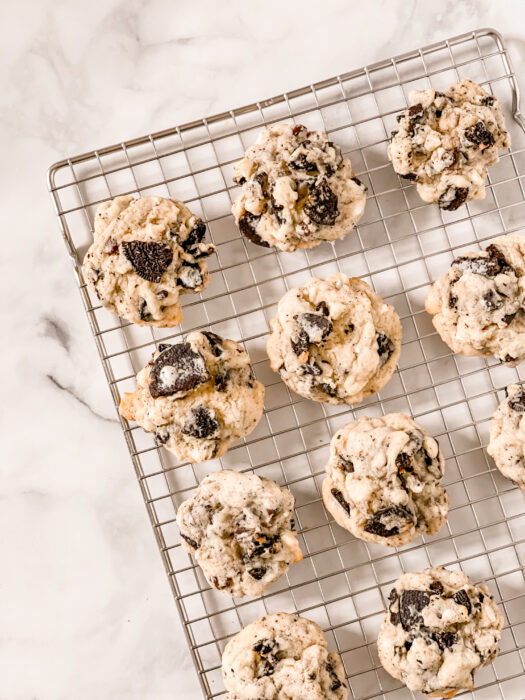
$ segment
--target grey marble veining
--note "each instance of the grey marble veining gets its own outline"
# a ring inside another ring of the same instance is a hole
[[[0,629],[1,648],[0,697],[7,700],[118,700],[157,700],[200,697],[197,680],[92,339],[46,189],[46,167],[62,157],[210,114],[308,83],[481,26],[494,26],[504,34],[521,84],[525,88],[525,4],[520,0],[418,0],[252,2],[107,0],[29,0],[0,6],[2,96],[0,118],[3,231],[0,269],[3,327],[1,346],[4,364],[1,427],[3,434],[0,489],[1,562]]]

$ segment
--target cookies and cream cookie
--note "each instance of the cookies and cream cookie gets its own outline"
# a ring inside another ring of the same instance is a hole
[[[182,321],[180,299],[181,294],[201,292],[210,280],[205,258],[215,252],[215,246],[204,242],[206,225],[180,201],[154,196],[144,197],[120,196],[99,205],[95,216],[94,241],[83,260],[83,274],[89,286],[95,293],[103,306],[119,316],[141,326],[173,327]]]
[[[287,700],[291,699],[326,700],[346,700],[348,693],[343,665],[338,654],[328,652],[326,639],[321,629],[316,623],[297,615],[281,612],[266,615],[250,624],[229,641],[222,656],[222,670],[224,682],[228,692],[225,700]]]
[[[452,697],[460,690],[472,690],[474,686],[473,675],[482,667],[492,662],[499,650],[503,617],[486,586],[474,586],[463,572],[437,567],[417,573],[406,573],[396,581],[389,597],[390,602],[377,642],[380,661],[388,673],[404,682],[411,691],[419,691],[430,697]]]
[[[506,130],[500,101],[471,80],[465,79],[442,92],[431,89],[412,92],[409,97],[410,107],[398,116],[398,128],[392,134],[392,139],[388,149],[388,155],[396,172],[402,177],[415,182],[419,194],[425,202],[437,202],[443,210],[454,210],[467,201],[484,198],[487,167],[499,161],[499,151],[510,146],[510,137]]]
[[[512,367],[520,363],[525,357],[525,235],[507,235],[495,239],[485,250],[468,252],[456,258],[447,273],[438,279],[430,288],[425,304],[426,310],[434,316],[433,323],[440,336],[453,351],[465,355],[493,356]]]
[[[311,278],[305,286],[289,290],[278,303],[277,317],[270,322],[271,333],[267,345],[271,366],[291,389],[305,398],[333,404],[354,404],[378,391],[387,383],[396,367],[400,352],[401,340],[401,325],[395,309],[386,303],[363,281],[337,273],[325,279]]]
[[[355,176],[349,159],[342,156],[340,147],[329,139],[324,131],[309,131],[303,125],[275,124],[262,131],[257,140],[246,152],[245,157],[235,165],[235,180],[241,187],[241,192],[233,204],[232,211],[241,232],[251,241],[262,246],[274,246],[285,251],[310,248],[325,240],[332,241],[343,237],[352,230],[365,211],[366,188]]]
[[[174,452],[180,460],[203,461],[221,456],[231,444],[250,433],[261,418],[263,410],[264,386],[253,378],[249,355],[241,346],[232,340],[223,339],[211,332],[195,332],[188,335],[186,340],[173,345],[161,344],[150,362],[137,375],[138,388],[135,392],[124,394],[120,404],[120,414],[127,419],[135,421],[147,431],[155,434],[157,442]]]
[[[513,383],[506,388],[506,397],[499,405],[492,419],[490,426],[490,441],[486,451],[491,455],[502,474],[513,482],[521,489],[525,491],[525,387]]]
[[[233,597],[252,596],[260,595],[286,571],[291,563],[301,560],[302,556],[296,534],[292,531],[294,499],[290,491],[277,485],[274,481],[251,474],[244,474],[229,470],[223,470],[207,475],[192,497],[181,504],[176,514],[183,548],[195,557],[208,581],[212,586]]]
[[[363,417],[346,425],[335,434],[331,440],[329,461],[326,467],[327,476],[323,484],[323,496],[324,504],[337,523],[365,541],[391,546],[401,546],[421,534],[436,534],[446,522],[449,505],[448,495],[440,483],[444,470],[444,460],[436,440],[411,418],[403,414],[395,413],[379,418]]]

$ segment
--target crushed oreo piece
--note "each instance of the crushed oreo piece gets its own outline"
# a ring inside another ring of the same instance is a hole
[[[256,580],[261,580],[267,572],[267,568],[263,567],[257,567],[248,570],[248,574],[253,578]]]
[[[508,314],[507,314],[502,317],[502,322],[507,325],[510,325],[518,313],[516,312]]]
[[[203,405],[192,408],[190,420],[185,423],[181,428],[181,433],[200,439],[208,439],[216,436],[219,429],[219,424],[214,410]]]
[[[518,413],[525,413],[525,391],[520,391],[522,392],[512,397],[508,402],[509,407],[514,411]]]
[[[499,309],[503,305],[503,301],[502,297],[493,290],[488,290],[490,291],[482,296],[481,301],[482,306],[489,311],[493,311]]]
[[[301,356],[303,353],[308,352],[310,343],[309,338],[305,330],[301,330],[295,339],[291,337],[290,341],[292,348],[294,352],[297,356]]]
[[[481,101],[481,105],[486,106],[491,106],[495,103],[495,99],[492,95],[488,95],[484,97],[483,97]]]
[[[394,344],[390,338],[386,334],[379,330],[376,334],[376,340],[378,347],[377,351],[380,358],[380,367],[384,366],[394,352]]]
[[[440,632],[434,631],[430,637],[438,644],[438,646],[442,652],[445,648],[449,648],[454,645],[457,641],[457,635],[450,631],[446,631]]]
[[[408,526],[414,524],[414,516],[410,510],[404,506],[400,505],[392,505],[381,509],[372,515],[366,522],[364,528],[366,532],[387,538],[398,534]]]
[[[154,362],[151,372],[150,392],[152,397],[168,396],[183,391],[189,391],[210,379],[204,359],[201,354],[194,351],[189,342],[182,342],[171,346],[160,354]]]
[[[431,597],[430,592],[419,590],[406,590],[401,593],[399,604],[399,614],[401,625],[405,631],[409,631],[415,626],[422,623],[423,619],[420,613],[423,609],[429,605]]]
[[[222,392],[226,391],[229,382],[231,378],[231,370],[226,368],[219,371],[216,375],[214,381],[215,388],[218,392]]]
[[[186,239],[180,242],[181,247],[188,253],[195,256],[198,252],[197,245],[202,242],[206,233],[206,226],[202,220],[198,219],[194,226],[189,233]]]
[[[316,311],[320,311],[324,316],[329,316],[329,309],[327,303],[324,301],[320,301],[316,306]]]
[[[412,460],[410,456],[404,452],[400,452],[396,457],[395,462],[396,466],[399,471],[413,471]]]
[[[424,109],[423,111],[423,107],[421,103],[417,103],[416,105],[411,106],[408,110],[408,116],[412,117],[419,116],[423,115]]]
[[[450,294],[449,293],[448,305],[450,309],[457,309],[458,298],[456,295]]]
[[[463,273],[468,272],[481,275],[489,278],[493,278],[502,273],[508,273],[514,269],[508,264],[500,250],[495,245],[489,245],[486,249],[487,257],[477,257],[461,256],[455,259],[452,264],[456,269]]]
[[[349,516],[351,511],[349,503],[344,499],[343,494],[338,489],[332,488],[331,493],[332,495],[339,504],[346,512]]]
[[[321,178],[310,191],[310,193],[304,206],[304,211],[311,220],[320,225],[333,226],[339,214],[338,205],[338,196],[333,192],[325,178]]]
[[[332,664],[328,662],[325,663],[325,668],[329,676],[330,680],[330,689],[333,693],[340,688],[343,684],[341,680],[338,677]]]
[[[309,343],[315,344],[319,344],[330,334],[333,329],[333,325],[329,319],[326,316],[313,313],[301,313],[294,317],[299,326],[308,338]]]
[[[438,204],[441,209],[448,211],[454,211],[464,204],[468,197],[469,191],[468,187],[457,187],[451,184],[444,193],[439,197]]]
[[[173,259],[173,253],[170,247],[162,243],[155,242],[133,241],[126,241],[122,243],[122,249],[125,256],[131,264],[136,273],[142,278],[152,282],[160,282],[161,278]]]
[[[194,540],[187,536],[182,533],[180,533],[180,535],[192,549],[196,550],[200,547],[199,546]]]
[[[146,321],[151,321],[153,317],[152,316],[148,309],[147,303],[144,298],[140,297],[138,305],[138,311],[140,319]]]
[[[278,643],[274,640],[260,640],[253,646],[253,650],[260,656],[257,666],[256,677],[259,678],[270,676],[273,674],[278,663],[280,655]]]
[[[416,173],[410,172],[409,173],[403,174],[400,175],[400,177],[406,180],[411,181],[417,181],[418,177]]]
[[[271,247],[269,243],[263,239],[257,234],[255,229],[261,217],[260,215],[255,215],[248,211],[246,211],[240,218],[238,224],[241,233],[253,243],[262,247]]]
[[[309,375],[307,376],[319,376],[322,374],[322,370],[320,366],[314,361],[313,363],[307,363],[299,365],[298,370],[298,374],[301,376]]]
[[[479,121],[474,126],[470,127],[465,130],[465,138],[471,143],[479,147],[480,146],[487,148],[493,146],[495,142],[494,135],[487,129],[486,125],[483,121]]]
[[[339,455],[339,463],[342,467],[344,472],[351,473],[355,472],[354,464],[353,463],[348,457],[344,457],[341,455]]]
[[[334,397],[337,395],[337,388],[331,384],[326,382],[323,382],[319,387],[322,392],[329,396]]]
[[[170,429],[166,426],[160,426],[156,429],[155,436],[156,440],[160,445],[166,444],[170,437]]]
[[[177,281],[177,285],[187,289],[195,290],[204,284],[203,274],[198,263],[190,263],[185,261],[178,270]]]
[[[222,354],[224,349],[223,344],[223,339],[218,335],[210,331],[203,331],[203,335],[205,335],[208,340],[212,352],[215,357],[220,357]]]
[[[103,251],[109,255],[113,255],[118,253],[119,247],[117,241],[111,236],[109,236],[106,241],[104,245]]]
[[[472,611],[472,607],[470,599],[466,591],[462,589],[456,592],[453,596],[454,601],[459,605],[465,606],[469,615],[470,615]]]

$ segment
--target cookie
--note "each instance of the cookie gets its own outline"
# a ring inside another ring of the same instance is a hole
[[[436,534],[445,524],[449,506],[448,494],[440,484],[444,471],[444,460],[437,442],[413,419],[400,413],[393,413],[380,418],[363,417],[346,425],[335,434],[331,440],[329,461],[326,467],[327,476],[322,489],[324,504],[339,525],[363,540],[388,546],[400,546],[409,542],[420,534]]]
[[[487,588],[473,585],[464,573],[437,567],[417,573],[406,573],[396,581],[389,597],[390,602],[377,642],[380,661],[389,674],[405,683],[411,691],[420,691],[431,697],[452,697],[462,689],[473,690],[473,676],[482,667],[492,662],[499,650],[503,617]]]
[[[320,627],[315,623],[300,616],[282,612],[263,616],[246,627],[227,644],[222,657],[222,670],[224,682],[228,692],[225,700],[284,700],[288,699],[329,700],[345,700],[348,696],[343,665],[338,654],[328,652],[326,639]]]
[[[288,570],[289,564],[302,560],[302,554],[295,534],[292,530],[294,499],[290,491],[277,485],[274,481],[251,474],[244,474],[228,470],[211,473],[203,480],[193,496],[181,504],[176,514],[183,548],[189,553],[194,555],[210,585],[233,597],[261,595],[266,589]]]
[[[324,240],[332,241],[343,237],[352,230],[363,214],[366,200],[366,188],[355,176],[349,159],[342,156],[340,147],[331,141],[325,131],[309,131],[302,125],[275,124],[261,132],[257,140],[235,166],[235,182],[241,186],[241,192],[233,204],[232,211],[241,232],[252,242],[265,247],[273,246],[284,251],[312,248]]]
[[[325,279],[311,278],[304,287],[291,289],[280,299],[276,318],[271,321],[267,350],[272,368],[292,390],[306,398],[332,404],[355,404],[381,389],[389,380],[396,367],[400,352],[402,331],[399,318],[393,307],[387,304],[363,281],[337,273]]]
[[[487,451],[494,460],[498,468],[505,477],[509,479],[521,489],[525,491],[525,387],[513,383],[506,388],[506,397],[499,405],[492,419],[490,426],[490,439]]]
[[[95,216],[94,241],[85,256],[82,269],[85,280],[105,308],[121,317],[141,326],[172,327],[180,323],[182,316],[180,298],[182,294],[200,292],[206,287],[210,278],[205,258],[215,252],[215,246],[204,242],[206,225],[182,203],[176,200],[150,196],[136,199],[131,196],[120,196],[99,205]]]
[[[186,340],[173,345],[163,344],[154,352],[151,362],[137,374],[138,389],[132,393],[125,393],[120,403],[120,414],[128,420],[134,420],[148,432],[155,434],[158,443],[175,453],[179,459],[200,462],[218,457],[225,453],[230,445],[251,432],[263,414],[264,386],[253,378],[249,355],[241,346],[232,340],[226,340],[210,332],[195,332],[188,335]]]
[[[456,209],[467,201],[484,198],[487,167],[499,161],[499,151],[510,146],[510,137],[506,130],[500,101],[471,80],[465,79],[442,93],[433,89],[411,92],[409,99],[410,107],[397,117],[399,126],[393,133],[388,149],[388,156],[396,172],[402,177],[416,183],[418,193],[425,202],[437,202],[440,208],[451,211]]]
[[[495,239],[485,250],[465,253],[454,260],[448,272],[437,280],[430,288],[425,304],[426,310],[434,316],[433,323],[440,336],[454,352],[471,356],[493,356],[512,368],[525,359],[525,235],[507,235]]]

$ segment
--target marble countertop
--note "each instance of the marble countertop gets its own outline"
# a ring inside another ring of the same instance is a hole
[[[200,698],[200,691],[162,565],[57,226],[45,184],[46,167],[62,157],[197,118],[308,83],[478,27],[493,26],[503,33],[521,83],[525,87],[525,4],[520,0],[449,0],[442,2],[407,0],[253,2],[106,0],[25,0],[3,4],[0,13],[2,95],[1,120],[3,251],[1,258],[4,378],[1,423],[5,451],[1,462],[1,581],[0,628],[1,648],[0,697],[6,700],[161,699]]]

